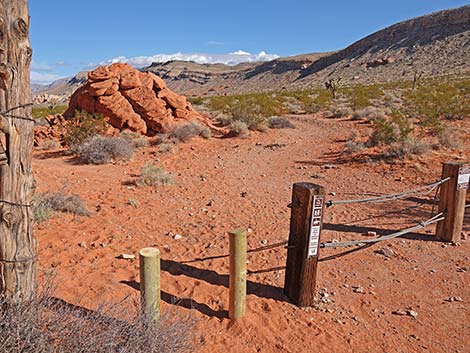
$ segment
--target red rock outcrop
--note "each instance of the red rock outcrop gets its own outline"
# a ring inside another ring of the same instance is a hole
[[[126,64],[117,63],[109,66],[102,66],[88,73],[88,79],[86,84],[77,89],[71,98],[68,110],[63,114],[67,117],[73,116],[76,110],[102,114],[107,122],[115,128],[121,130],[127,129],[151,136],[159,132],[167,131],[180,122],[192,120],[199,120],[210,125],[206,118],[194,110],[184,96],[179,95],[168,89],[164,81],[153,73],[143,73]]]

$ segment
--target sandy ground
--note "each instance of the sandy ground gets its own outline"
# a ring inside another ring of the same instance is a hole
[[[141,247],[154,246],[162,250],[162,287],[163,309],[195,314],[202,339],[198,352],[466,352],[470,341],[469,320],[470,282],[469,241],[453,246],[434,240],[434,227],[387,242],[345,253],[348,249],[321,249],[317,289],[329,295],[326,303],[319,302],[315,308],[297,308],[283,296],[284,276],[287,250],[281,245],[262,251],[265,246],[284,242],[288,239],[292,183],[302,181],[318,183],[326,187],[331,199],[353,198],[401,191],[434,182],[440,178],[441,162],[445,160],[470,160],[469,146],[463,152],[447,150],[435,151],[408,161],[388,164],[368,158],[355,161],[340,152],[353,129],[365,136],[369,127],[347,120],[330,120],[308,116],[292,117],[298,129],[278,130],[254,134],[249,138],[198,140],[178,145],[173,153],[161,154],[156,146],[138,150],[132,162],[100,166],[79,165],[59,152],[36,152],[34,162],[38,191],[56,191],[61,189],[82,196],[92,214],[89,218],[62,214],[35,227],[40,246],[40,264],[42,272],[55,269],[59,283],[57,296],[70,302],[79,301],[89,307],[104,297],[122,298],[128,295],[138,298],[138,261],[118,259],[119,254],[136,254]],[[334,206],[326,211],[322,241],[363,239],[368,231],[376,231],[378,235],[413,225],[431,214],[434,193],[386,203]],[[249,228],[248,283],[247,316],[234,326],[228,318],[228,230],[241,227]],[[155,189],[133,185],[141,169],[146,162],[154,162],[172,173],[175,184]],[[392,314],[398,310],[414,310],[418,317]],[[393,255],[388,257],[376,252],[382,248],[393,249]],[[470,138],[470,126],[460,126],[465,137]],[[470,210],[466,216],[465,232],[470,232]],[[137,200],[138,207],[129,206],[129,200]],[[452,297],[460,297],[461,301],[446,301]]]

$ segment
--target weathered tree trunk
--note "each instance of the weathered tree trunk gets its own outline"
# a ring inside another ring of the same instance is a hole
[[[32,234],[32,210],[31,206],[35,183],[33,178],[31,165],[34,128],[34,123],[31,119],[30,68],[32,53],[29,40],[29,27],[28,0],[1,0],[0,5],[0,131],[2,147],[0,151],[0,296],[4,296],[9,302],[18,302],[31,295],[36,288],[37,256],[37,243]]]

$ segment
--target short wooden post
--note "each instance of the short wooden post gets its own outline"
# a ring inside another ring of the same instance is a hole
[[[298,306],[310,306],[314,304],[318,256],[325,198],[325,189],[321,186],[310,183],[295,183],[293,187],[291,210],[290,233],[289,237],[284,292],[286,296]]]
[[[229,317],[234,320],[244,317],[246,310],[246,280],[247,270],[246,265],[247,255],[247,245],[246,232],[243,230],[240,229],[229,232],[230,269],[229,292]]]
[[[140,282],[141,302],[143,313],[147,319],[157,321],[160,316],[160,300],[161,296],[160,289],[160,251],[156,248],[145,248],[140,250],[139,254],[140,264]]]
[[[450,177],[450,180],[441,185],[439,205],[439,212],[443,212],[445,217],[443,221],[438,222],[436,229],[436,236],[445,241],[456,243],[460,242],[465,210],[466,194],[469,187],[470,171],[470,164],[455,162],[447,162],[443,164],[442,175],[442,179]]]

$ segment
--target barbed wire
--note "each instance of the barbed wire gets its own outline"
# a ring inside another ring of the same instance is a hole
[[[325,203],[326,206],[329,207],[340,204],[363,203],[382,202],[391,201],[403,198],[411,194],[417,193],[423,190],[428,190],[424,194],[430,193],[437,187],[451,179],[452,178],[448,177],[431,184],[414,189],[406,191],[400,193],[385,195],[377,197],[362,199],[338,200],[330,200]]]
[[[0,112],[0,116],[2,116],[8,118],[24,120],[34,122],[36,122],[37,121],[33,119],[28,117],[21,116],[10,114],[9,113],[15,110],[28,107],[31,106],[33,106],[33,103],[28,103],[21,105],[8,109],[4,111]]]
[[[0,200],[0,204],[6,204],[10,206],[24,207],[27,208],[33,207],[33,205],[31,204],[25,204],[17,203],[9,201],[4,200]]]
[[[423,228],[434,223],[444,220],[443,214],[442,212],[425,221],[421,221],[416,225],[412,227],[404,229],[394,233],[377,238],[373,239],[368,239],[351,241],[335,243],[321,243],[319,248],[325,248],[346,247],[363,244],[374,243],[392,239],[400,236]]]

